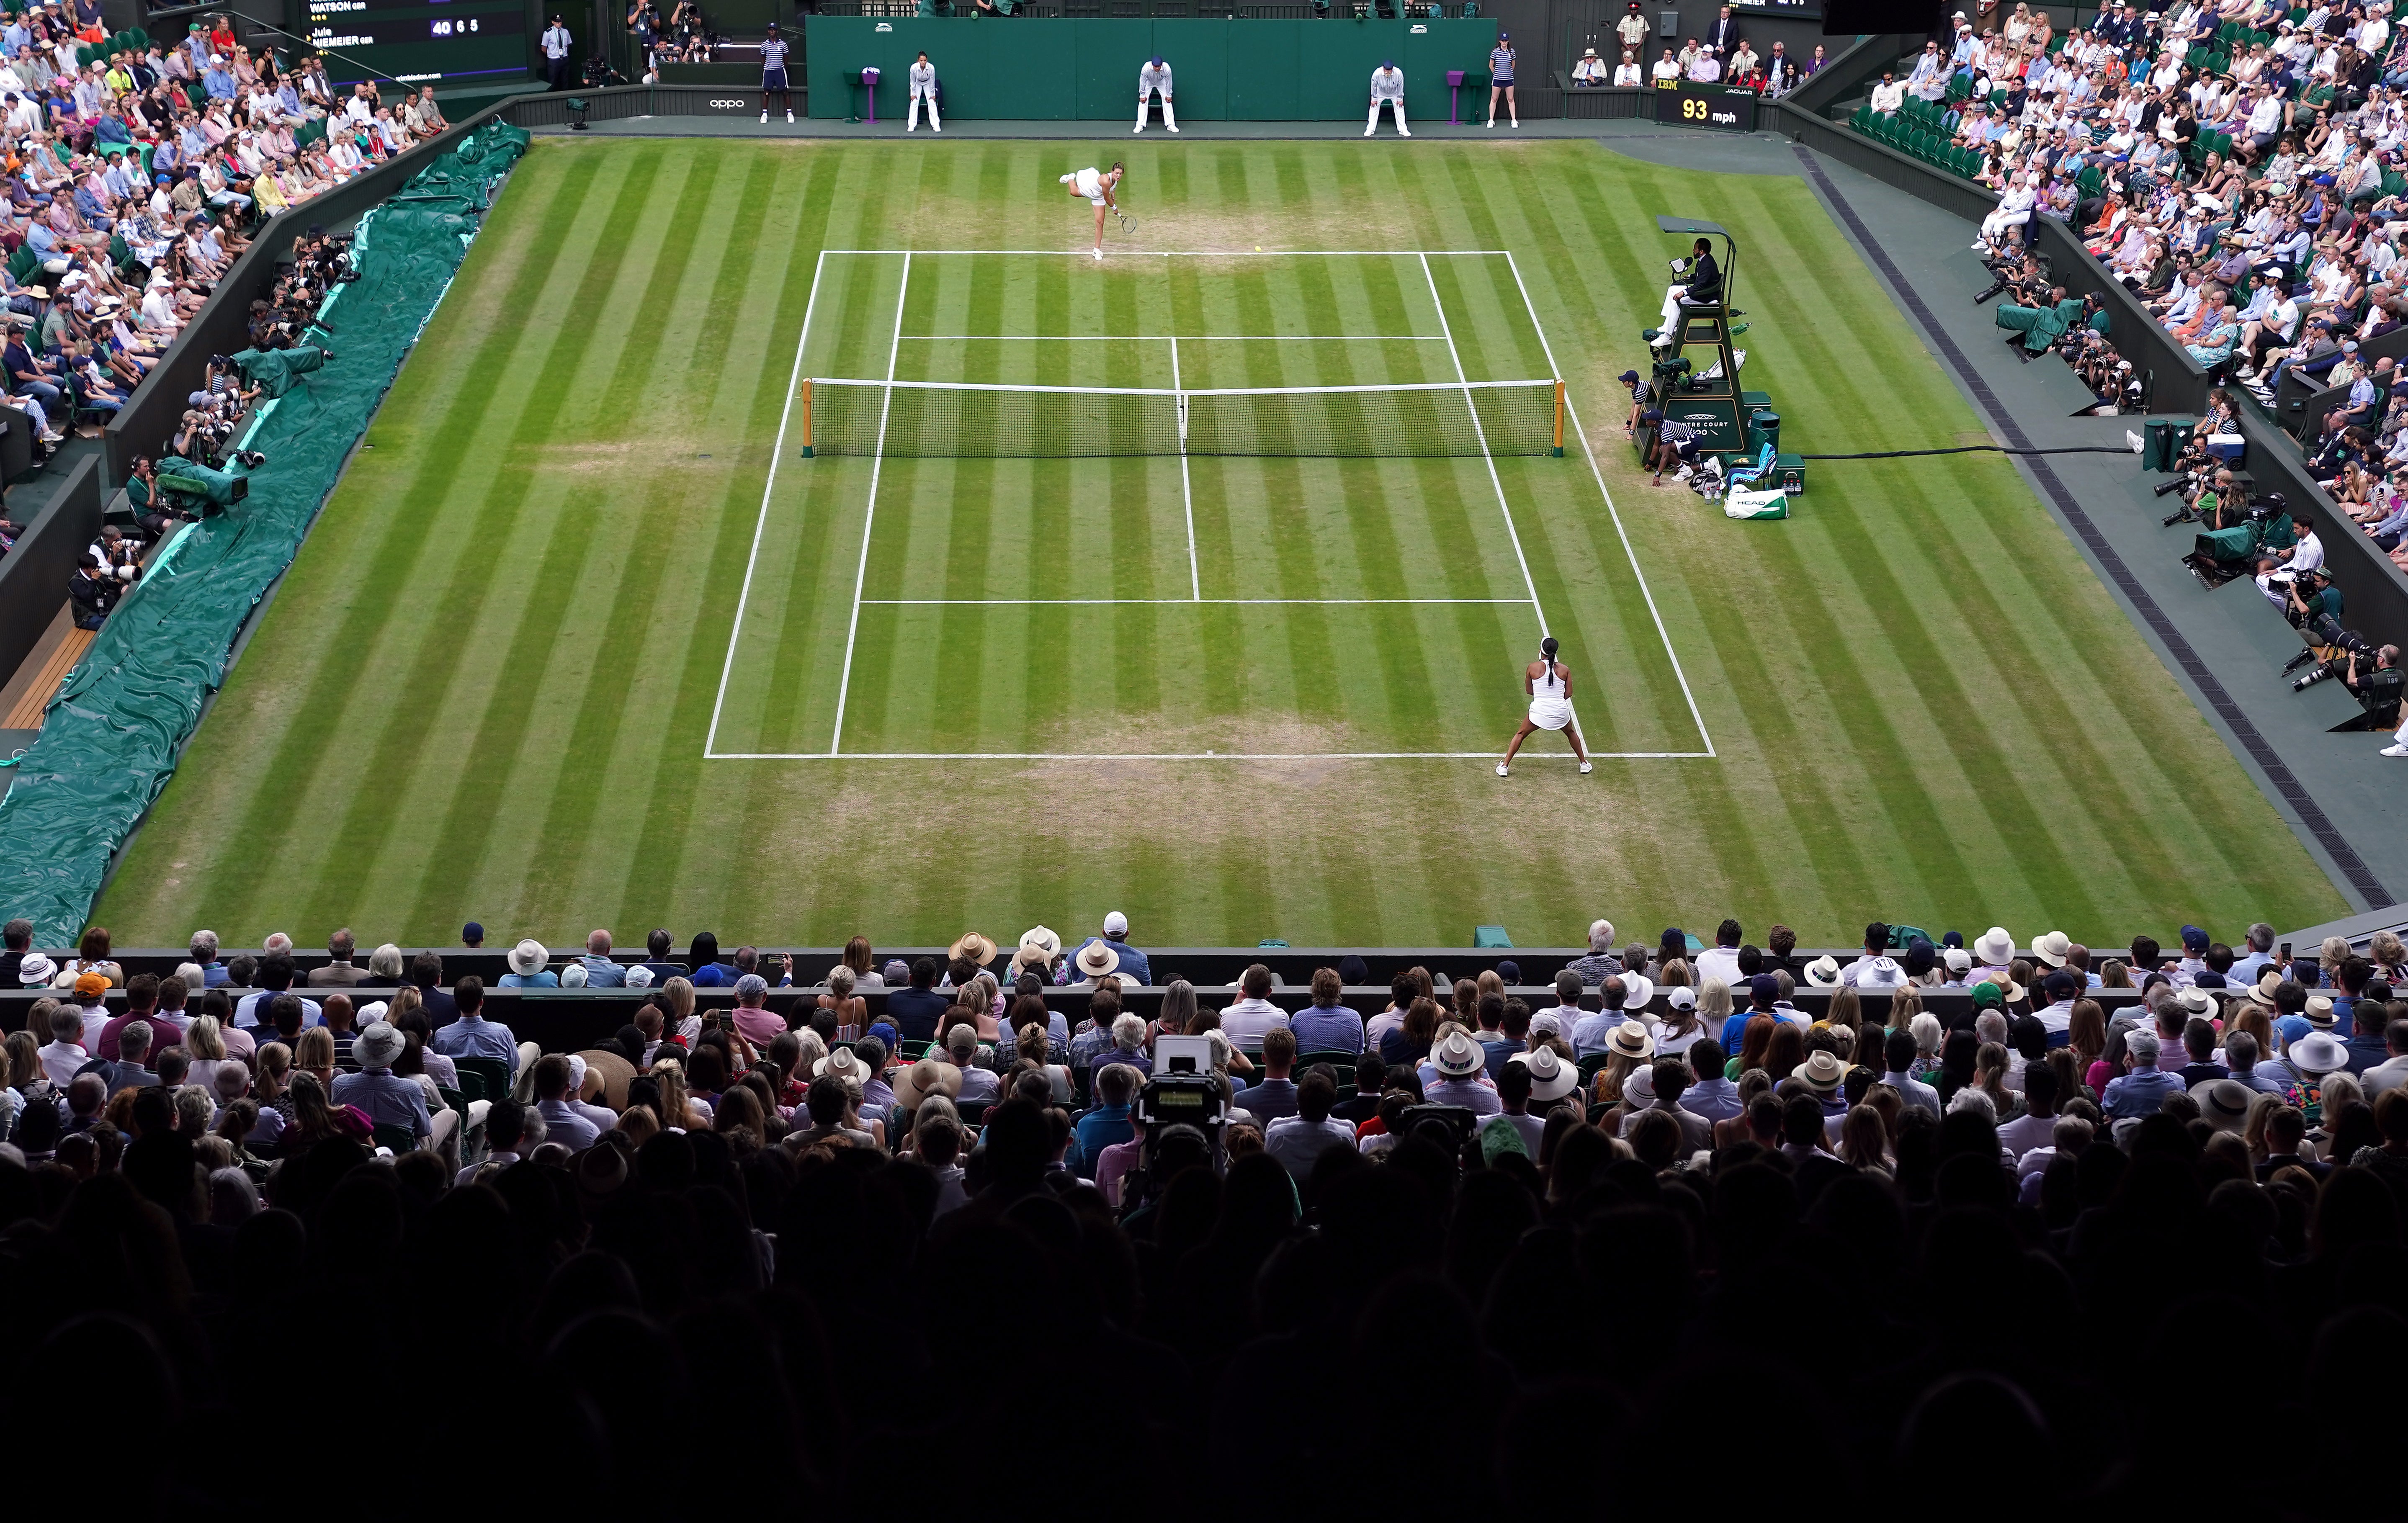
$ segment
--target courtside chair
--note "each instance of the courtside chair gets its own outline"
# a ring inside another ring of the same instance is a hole
[[[501,1060],[463,1056],[452,1059],[455,1068],[463,1081],[464,1092],[469,1077],[474,1075],[482,1087],[482,1098],[492,1102],[507,1098],[512,1093],[509,1065]]]

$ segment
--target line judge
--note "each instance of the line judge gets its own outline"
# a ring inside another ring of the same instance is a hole
[[[1166,126],[1171,134],[1179,133],[1173,105],[1173,79],[1171,68],[1163,57],[1157,56],[1141,64],[1139,80],[1139,93],[1136,124],[1132,132],[1141,134],[1148,122],[1152,101],[1158,93]]]
[[[1374,136],[1383,103],[1390,107],[1398,135],[1410,137],[1411,134],[1406,122],[1404,105],[1404,76],[1392,60],[1385,60],[1370,76],[1370,102],[1364,136]]]

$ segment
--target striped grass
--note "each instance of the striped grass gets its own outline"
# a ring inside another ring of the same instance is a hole
[[[97,914],[124,945],[170,945],[204,923],[240,944],[274,930],[446,944],[466,918],[562,944],[596,926],[824,944],[861,929],[899,944],[1129,913],[1140,943],[1455,944],[1495,922],[1526,945],[1570,943],[1600,913],[1629,928],[1786,920],[1806,941],[1848,941],[1869,918],[2114,943],[2178,924],[2314,923],[2344,904],[2005,462],[1983,456],[1820,465],[1792,521],[1740,525],[1631,468],[1615,385],[1661,295],[1659,210],[1748,229],[1749,386],[1774,393],[1791,448],[1877,451],[1954,443],[1980,426],[1799,179],[1675,171],[1579,144],[1140,143],[1125,149],[1144,240],[1110,260],[916,260],[903,315],[913,334],[1381,334],[1381,342],[1180,345],[1185,384],[1323,384],[1455,373],[1430,325],[1440,306],[1473,377],[1546,374],[1517,289],[1494,260],[1433,259],[1436,306],[1415,259],[1270,258],[1307,249],[1509,249],[1603,464],[1622,531],[1578,459],[1498,462],[1533,587],[1575,668],[1581,716],[1599,749],[1694,749],[1696,731],[1622,541],[1627,531],[1718,755],[1608,762],[1580,778],[1551,739],[1507,782],[1480,762],[706,762],[723,667],[729,678],[717,749],[824,749],[860,575],[845,750],[1299,751],[1502,747],[1536,622],[1485,468],[1475,462],[1201,461],[1150,460],[888,462],[865,572],[866,461],[782,462],[765,520],[762,493],[815,270],[812,371],[1001,378],[1046,365],[1152,377],[1168,346],[1042,361],[1014,343],[894,345],[899,261],[820,255],[822,249],[1078,249],[1087,235],[1054,177],[1094,155],[1039,143],[842,145],[542,139],[521,169]],[[1194,587],[1211,598],[1494,597],[1493,604],[1192,603],[1183,496],[1194,499]],[[918,599],[1162,596],[1163,604],[972,606]],[[1144,261],[1146,249],[1229,249],[1246,259]],[[752,601],[727,661],[749,562]]]

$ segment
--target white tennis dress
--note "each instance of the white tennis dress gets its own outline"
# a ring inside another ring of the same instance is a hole
[[[1089,198],[1092,204],[1100,206],[1106,204],[1102,176],[1096,168],[1091,167],[1079,171],[1071,179],[1078,192]]]
[[[1528,710],[1528,722],[1539,728],[1550,731],[1562,731],[1572,721],[1572,709],[1562,680],[1558,676],[1554,662],[1548,662],[1544,673],[1532,695]]]

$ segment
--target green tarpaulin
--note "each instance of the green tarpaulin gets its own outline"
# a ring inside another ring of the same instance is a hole
[[[290,391],[297,377],[321,370],[324,363],[324,349],[314,346],[298,346],[290,349],[276,350],[245,349],[232,357],[246,377],[258,384],[268,399],[281,398]]]
[[[0,810],[0,910],[34,920],[37,946],[71,945],[78,937],[113,855],[166,783],[210,693],[223,678],[234,642],[252,610],[292,560],[404,358],[457,268],[494,185],[525,148],[527,134],[498,122],[477,130],[360,221],[354,250],[362,277],[342,290],[339,359],[283,391],[249,443],[269,458],[250,478],[248,499],[188,527],[165,565],[122,602],[55,698]]]

